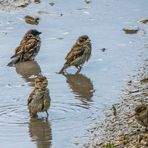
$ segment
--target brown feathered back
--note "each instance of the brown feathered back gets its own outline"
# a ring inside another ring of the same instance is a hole
[[[66,61],[63,67],[60,71],[59,73],[63,73],[64,70],[70,66],[75,66],[77,68],[82,67],[83,64],[90,59],[91,53],[91,43],[89,37],[87,35],[83,35],[81,36],[77,39],[75,43],[72,47],[70,51],[66,56],[66,58],[65,56]]]
[[[39,38],[39,34],[40,34],[42,33],[37,31],[37,30],[32,29],[28,31],[27,31],[24,36],[20,43],[20,45],[15,49],[15,53],[12,57],[11,55],[11,59],[13,59],[9,64],[8,62],[8,66],[12,66],[17,63],[20,62],[25,61],[34,60],[35,57],[38,53],[40,49],[41,41],[40,36]]]

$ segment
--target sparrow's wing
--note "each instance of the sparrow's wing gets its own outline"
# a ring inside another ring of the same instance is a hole
[[[65,59],[67,59],[72,52],[75,51],[80,50],[79,46],[75,44],[74,44],[69,52],[66,56]]]
[[[16,48],[15,55],[11,57],[11,58],[24,54],[28,52],[30,52],[34,51],[34,50],[37,46],[38,45],[38,41],[34,38],[32,38],[30,39],[25,42],[21,44],[20,45],[20,46]]]
[[[78,46],[74,48],[72,48],[72,49],[68,54],[66,57],[67,62],[65,63],[69,63],[73,61],[77,58],[83,55],[83,54],[85,50],[83,47],[79,46]]]
[[[30,95],[28,99],[28,106],[32,101],[34,99],[39,100],[44,97],[44,93],[40,93],[38,92],[34,89]]]
[[[31,94],[29,96],[28,101],[28,105],[31,103],[35,95],[35,90],[33,90]]]
[[[43,104],[45,105],[42,105],[46,108],[48,108],[50,104],[51,99],[49,94],[49,90],[47,88],[46,91],[44,95],[44,99],[45,97],[46,99],[45,98]]]

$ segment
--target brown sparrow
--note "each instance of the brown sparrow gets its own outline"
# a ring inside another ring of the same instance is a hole
[[[70,52],[67,55],[65,59],[66,59],[66,61],[63,67],[60,71],[59,73],[63,73],[65,69],[71,66],[75,66],[78,70],[77,72],[81,72],[80,71],[84,63],[89,60],[89,59],[91,55],[91,43],[89,37],[87,35],[83,35],[79,37],[76,42],[72,47]]]
[[[146,127],[147,130],[148,124],[148,107],[145,105],[144,104],[137,106],[135,109],[135,117],[137,120],[140,125],[141,123],[141,125]]]
[[[41,75],[38,75],[35,79],[35,87],[34,89],[30,95],[28,99],[28,106],[30,114],[33,117],[37,117],[37,113],[40,112],[44,112],[44,110],[47,114],[47,118],[48,117],[48,113],[47,111],[49,108],[51,99],[49,95],[49,91],[47,87],[48,83],[47,78]]]
[[[37,18],[31,17],[33,16],[26,15],[24,18],[26,23],[34,25],[38,25],[39,21],[39,20],[38,16]]]
[[[36,31],[38,30],[32,29],[28,31],[27,31],[24,36],[20,43],[20,45],[16,48],[15,53],[11,58],[12,59],[13,59],[9,64],[8,62],[8,66],[13,66],[13,65],[18,63],[24,61],[34,60],[35,57],[38,53],[40,49],[41,41],[40,36],[39,38],[39,34],[41,34],[41,32]]]

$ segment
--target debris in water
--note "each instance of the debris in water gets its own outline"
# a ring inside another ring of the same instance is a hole
[[[104,48],[99,49],[103,52],[104,52],[108,49]]]
[[[140,29],[136,26],[131,26],[123,28],[123,32],[124,30],[126,34],[136,34],[139,30]]]
[[[56,4],[54,2],[50,2],[49,4],[50,6],[54,6]]]
[[[48,14],[50,13],[45,10],[39,10],[38,13],[41,14]]]
[[[144,19],[140,19],[138,22],[146,24],[148,23],[148,18],[142,18]]]
[[[90,4],[91,2],[91,0],[85,0],[86,5],[87,4]]]
[[[117,115],[117,111],[115,105],[112,105],[113,115],[116,116]]]
[[[38,4],[39,3],[42,1],[38,0],[34,0],[34,3]]]

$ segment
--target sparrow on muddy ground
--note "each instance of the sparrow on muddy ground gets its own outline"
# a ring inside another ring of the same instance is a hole
[[[64,70],[71,66],[74,66],[78,69],[77,73],[80,72],[82,67],[84,63],[90,59],[91,53],[91,42],[88,36],[87,35],[83,35],[79,37],[76,42],[72,47],[70,52],[67,55],[65,59],[66,59],[66,61],[63,67],[60,71],[59,73],[62,74],[60,73],[64,73]]]
[[[41,41],[40,37],[38,36],[42,33],[34,29],[30,29],[32,30],[27,31],[24,36],[20,43],[20,45],[16,48],[15,53],[11,58],[12,60],[9,64],[8,62],[8,66],[13,66],[13,65],[18,63],[20,62],[34,60],[35,57],[38,53],[40,49]]]
[[[41,74],[39,75],[35,78],[35,87],[33,91],[31,93],[28,99],[28,106],[31,117],[35,118],[36,116],[37,118],[37,113],[40,112],[45,112],[47,113],[47,117],[48,117],[48,113],[47,110],[49,109],[50,105],[50,103],[51,99],[49,95],[49,91],[47,87],[48,83],[47,78],[43,76]]]
[[[135,117],[139,124],[140,124],[145,127],[146,127],[146,131],[148,127],[148,107],[145,105],[143,104],[138,106],[135,108]]]

